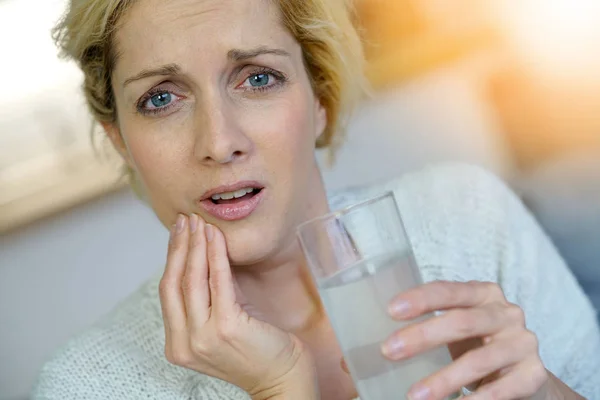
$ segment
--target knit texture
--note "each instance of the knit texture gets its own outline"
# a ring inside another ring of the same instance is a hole
[[[474,280],[496,282],[502,287],[508,300],[521,306],[525,311],[528,327],[538,335],[541,355],[546,367],[573,389],[590,400],[600,399],[600,335],[594,311],[567,267],[549,240],[520,202],[498,179],[475,167],[456,165],[445,165],[410,174],[386,184],[343,191],[330,197],[331,208],[336,209],[393,189],[418,263],[425,281],[443,280],[464,281]],[[197,400],[247,400],[250,396],[231,384],[169,364],[164,357],[164,333],[158,294],[158,277],[147,283],[88,331],[70,341],[42,370],[32,396],[33,400],[104,400],[108,399]]]

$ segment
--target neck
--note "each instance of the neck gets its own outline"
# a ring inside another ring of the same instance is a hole
[[[319,321],[322,315],[321,306],[317,291],[299,247],[294,245],[288,249],[289,260],[276,266],[264,267],[256,265],[251,268],[236,269],[236,278],[241,289],[248,301],[260,313],[261,319],[291,333],[298,333],[308,330]]]
[[[236,267],[235,274],[240,288],[249,302],[258,310],[265,321],[291,333],[300,333],[308,331],[322,319],[324,315],[318,292],[303,254],[295,236],[292,234],[285,247],[274,256],[258,264],[246,267]],[[326,214],[329,210],[328,203],[324,185],[318,170],[316,174],[318,181],[311,188],[311,195],[304,210],[302,222]]]

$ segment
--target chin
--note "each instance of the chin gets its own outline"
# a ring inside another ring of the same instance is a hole
[[[275,256],[285,248],[295,237],[288,232],[288,234],[280,234],[277,229],[269,228],[254,227],[235,229],[222,228],[226,240],[230,262],[232,266],[247,266],[257,264]]]
[[[257,264],[270,258],[279,251],[279,244],[270,240],[265,240],[265,238],[258,235],[252,238],[246,237],[242,237],[241,235],[233,234],[226,238],[230,262],[232,266],[248,266]]]

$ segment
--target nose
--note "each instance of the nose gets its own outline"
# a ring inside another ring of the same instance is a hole
[[[196,114],[195,156],[202,163],[206,165],[220,165],[235,162],[247,157],[253,146],[251,139],[246,135],[239,123],[239,119],[234,106],[217,94],[213,94],[204,99]]]

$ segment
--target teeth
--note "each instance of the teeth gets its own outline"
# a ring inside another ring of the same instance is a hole
[[[246,188],[233,192],[229,192],[217,194],[213,195],[211,198],[216,201],[221,199],[226,200],[230,200],[234,198],[240,198],[246,195],[247,194],[251,193],[255,190],[252,188]]]

